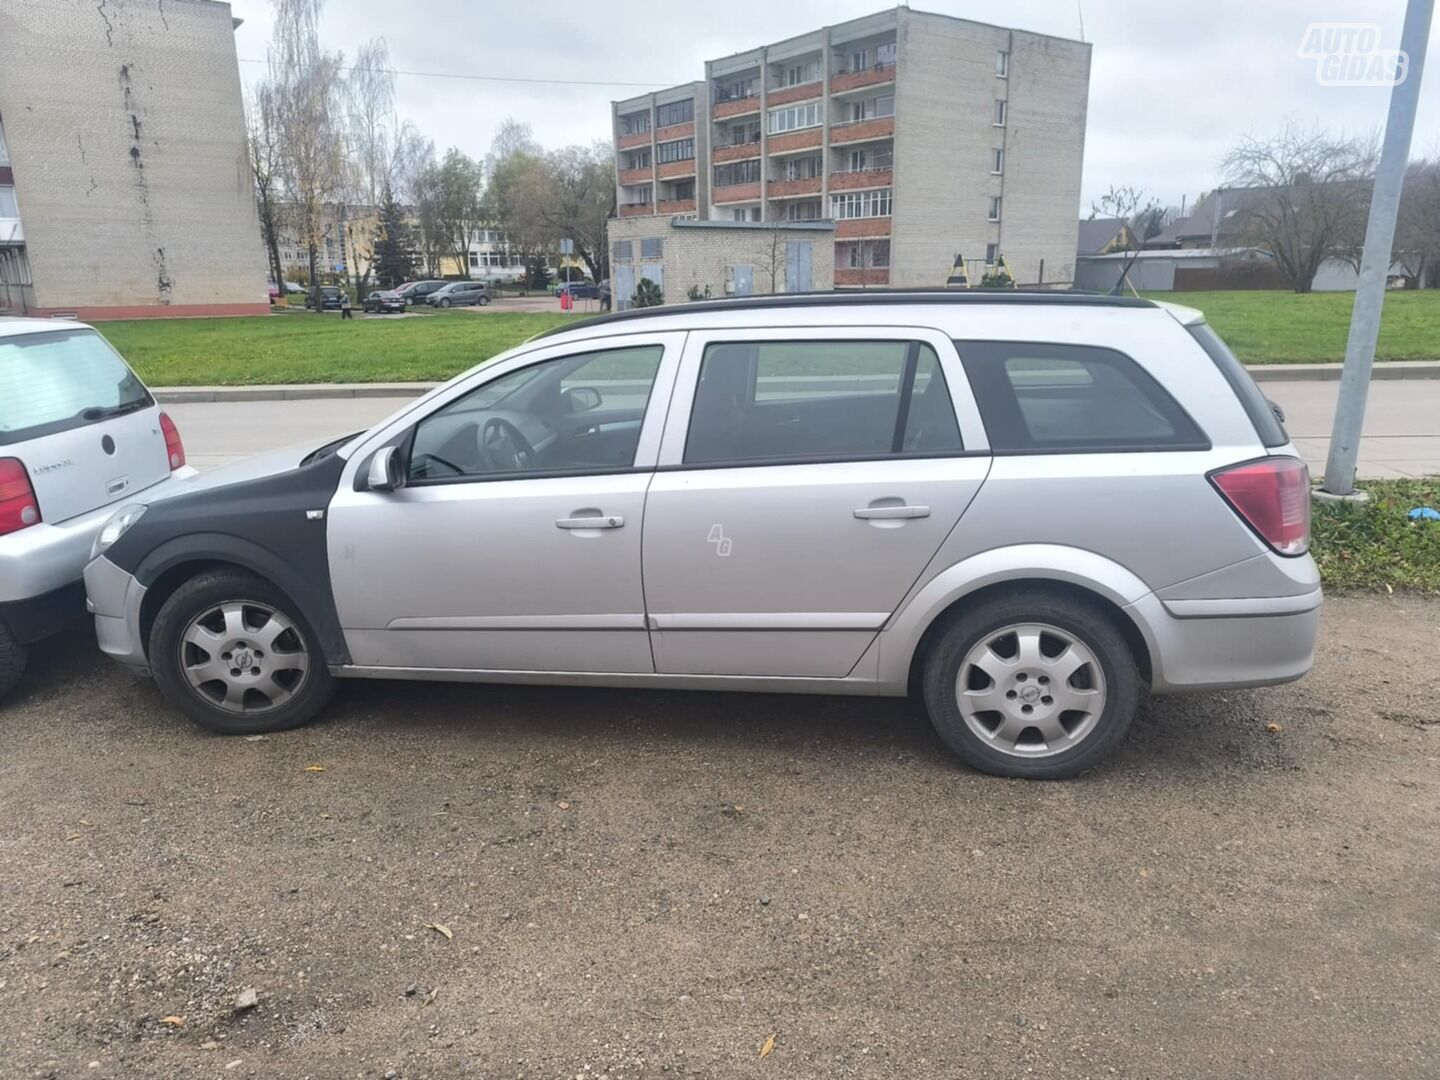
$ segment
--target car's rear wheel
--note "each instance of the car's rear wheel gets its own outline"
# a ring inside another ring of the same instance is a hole
[[[153,674],[164,695],[202,728],[224,734],[249,734],[279,731],[299,726],[314,718],[334,694],[335,685],[311,628],[290,599],[268,581],[242,571],[217,571],[199,575],[178,588],[161,607],[149,637],[149,653]]]
[[[0,697],[4,696],[18,684],[26,668],[28,653],[27,648],[15,638],[4,621],[0,619]]]
[[[924,695],[931,720],[943,741],[972,767],[996,775],[1041,779],[1071,778],[1102,761],[1126,735],[1138,707],[1142,683],[1133,655],[1123,634],[1101,609],[1063,594],[1026,590],[985,601],[948,626],[931,648],[924,665]]]
[[[440,306],[446,308],[451,307],[451,302],[449,298],[443,298],[440,302]]]

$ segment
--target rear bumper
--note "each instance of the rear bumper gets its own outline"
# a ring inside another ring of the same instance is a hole
[[[141,611],[146,589],[135,577],[114,564],[102,555],[88,564],[84,572],[84,586],[90,610],[94,613],[96,636],[101,651],[123,665],[141,674],[149,674],[140,622]]]
[[[1152,662],[1152,692],[1163,693],[1265,686],[1294,681],[1308,672],[1313,664],[1322,598],[1320,589],[1294,596],[1237,599],[1162,601],[1151,593],[1127,608],[1146,638]]]
[[[0,602],[0,621],[18,642],[27,645],[59,632],[83,617],[85,610],[85,593],[82,585],[77,581],[55,590],[18,601]]]

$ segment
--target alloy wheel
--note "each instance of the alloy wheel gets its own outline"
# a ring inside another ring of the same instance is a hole
[[[254,601],[233,600],[210,606],[190,620],[180,638],[180,669],[193,692],[208,704],[229,712],[251,714],[270,712],[290,700],[300,689],[308,676],[310,657],[304,638],[293,621],[272,606]]]

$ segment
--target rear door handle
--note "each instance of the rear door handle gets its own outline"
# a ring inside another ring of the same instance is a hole
[[[852,512],[855,518],[867,520],[888,519],[908,519],[925,518],[930,516],[930,507],[922,505],[886,505],[856,509]]]
[[[571,517],[557,519],[555,523],[558,528],[579,530],[588,529],[612,529],[624,526],[624,516],[617,515]]]

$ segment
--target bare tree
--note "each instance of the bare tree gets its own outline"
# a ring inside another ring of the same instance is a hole
[[[326,0],[273,0],[275,10],[274,33],[269,59],[269,70],[276,108],[280,170],[291,210],[293,227],[307,252],[315,311],[322,310],[318,300],[318,257],[324,229],[326,209],[341,191],[345,159],[343,137],[337,121],[341,114],[339,95],[342,56],[321,50],[317,25]]]
[[[1440,281],[1440,160],[1416,160],[1409,167],[1402,192],[1394,243],[1394,259],[1406,268],[1412,288],[1434,287]]]
[[[271,83],[261,82],[248,96],[246,104],[247,147],[263,241],[270,265],[272,280],[277,285],[284,284],[283,269],[279,254],[279,237],[283,216],[279,121]]]
[[[1267,138],[1245,137],[1220,163],[1228,184],[1250,189],[1243,192],[1223,191],[1211,196],[1222,200],[1221,207],[1233,239],[1259,248],[1271,256],[1297,293],[1308,293],[1321,266],[1329,259],[1341,259],[1357,265],[1364,236],[1375,158],[1375,140],[1333,135],[1319,128],[1305,130],[1288,123],[1280,132]]]
[[[346,83],[351,160],[358,175],[357,186],[366,206],[377,206],[386,186],[393,183],[395,139],[393,133],[398,126],[394,108],[395,73],[390,64],[387,44],[383,38],[374,38],[359,48]]]
[[[1136,292],[1135,286],[1129,279],[1129,274],[1138,258],[1151,225],[1157,222],[1163,212],[1157,200],[1150,197],[1141,189],[1132,186],[1112,187],[1092,204],[1092,217],[1120,220],[1121,250],[1127,254],[1120,274],[1111,290],[1113,294],[1120,294],[1127,284],[1132,292]]]

